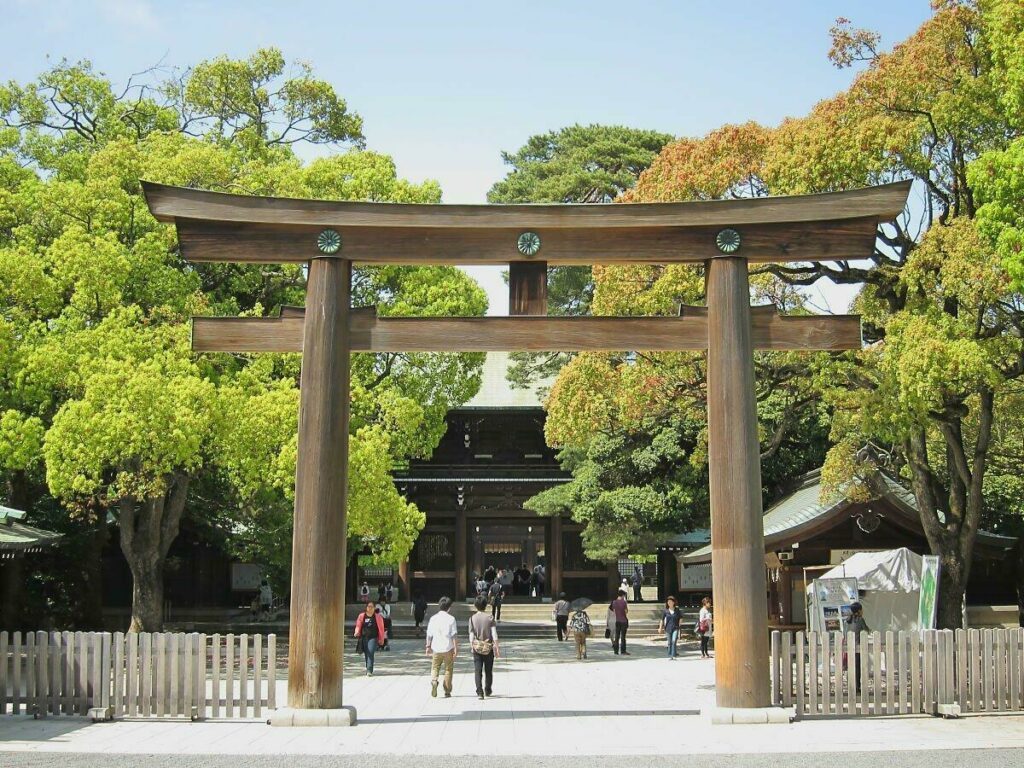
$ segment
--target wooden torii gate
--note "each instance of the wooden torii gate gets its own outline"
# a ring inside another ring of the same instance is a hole
[[[275,720],[284,724],[346,724],[354,722],[354,709],[342,707],[350,352],[551,350],[707,350],[710,494],[716,631],[716,699],[720,709],[766,708],[769,704],[768,639],[760,473],[752,350],[841,350],[861,347],[858,316],[779,317],[774,308],[749,306],[748,263],[839,261],[870,258],[878,226],[903,212],[910,182],[821,195],[680,203],[587,205],[424,205],[314,201],[229,195],[142,182],[147,201],[158,220],[175,223],[182,256],[191,262],[308,262],[306,310],[284,310],[279,318],[194,318],[193,346],[196,351],[302,352],[299,436],[295,499],[289,649],[288,712]],[[707,307],[685,307],[678,317],[545,317],[547,264],[682,263],[707,264]],[[511,317],[433,318],[378,318],[372,308],[350,308],[351,264],[499,264],[510,268]]]

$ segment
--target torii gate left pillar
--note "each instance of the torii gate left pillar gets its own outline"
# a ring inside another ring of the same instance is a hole
[[[351,342],[349,329],[351,261],[327,255],[309,262],[300,387],[299,435],[294,514],[289,642],[288,711],[283,715],[301,726],[303,718],[311,718],[309,724],[336,725],[355,724],[355,711],[350,707],[342,708],[342,677],[345,607],[346,522],[350,357]]]

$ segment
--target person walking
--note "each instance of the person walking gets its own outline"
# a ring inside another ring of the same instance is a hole
[[[417,591],[412,602],[412,612],[415,623],[415,629],[417,633],[417,637],[421,637],[423,634],[422,624],[424,620],[428,604],[425,598],[421,592]]]
[[[712,609],[712,603],[710,597],[704,597],[702,601],[697,624],[697,633],[700,638],[701,658],[711,658],[708,649],[710,640],[712,633],[712,624],[713,620]]]
[[[496,623],[501,620],[501,610],[504,594],[504,588],[499,578],[496,578],[491,584],[488,593],[488,597],[492,610],[492,616]]]
[[[439,681],[439,676],[442,666],[444,667],[444,694],[446,698],[451,697],[454,665],[458,650],[457,631],[457,621],[449,612],[452,602],[446,595],[438,601],[438,613],[432,616],[427,626],[425,651],[431,658],[431,696],[436,698]]]
[[[616,598],[611,604],[610,610],[614,617],[613,649],[616,655],[630,655],[626,649],[626,637],[628,626],[628,606],[626,598],[627,594],[625,590],[620,589]]]
[[[385,630],[383,641],[381,643],[381,650],[386,651],[390,651],[389,642],[391,637],[392,629],[391,607],[386,596],[378,602],[377,608],[378,612],[382,619]]]
[[[680,624],[682,617],[682,613],[678,606],[674,596],[669,596],[666,601],[665,608],[662,615],[659,631],[663,631],[666,636],[668,651],[668,658],[675,661]]]
[[[556,623],[556,628],[558,641],[568,640],[569,634],[567,627],[571,606],[564,592],[559,593],[559,599],[554,606],[552,611],[552,615]]]
[[[357,617],[354,630],[354,636],[357,640],[357,647],[364,655],[365,668],[367,676],[373,676],[375,653],[385,637],[385,630],[383,620],[375,605],[372,601],[368,601],[365,606],[364,611]]]
[[[851,617],[847,624],[846,631],[854,633],[857,649],[853,665],[848,670],[848,678],[854,682],[856,692],[861,692],[861,681],[860,677],[861,655],[860,648],[862,644],[861,640],[861,632],[871,632],[863,616],[863,608],[861,602],[854,602],[851,606]]]
[[[482,596],[477,598],[474,604],[476,612],[469,620],[469,636],[474,664],[474,677],[477,695],[480,700],[492,696],[493,684],[493,661],[499,657],[498,635],[494,618],[487,613],[488,601]]]
[[[265,577],[261,581],[259,591],[259,599],[261,618],[265,620],[269,619],[272,607],[272,591],[268,581]]]
[[[586,642],[587,638],[592,632],[592,627],[590,619],[588,615],[584,609],[580,608],[575,611],[568,623],[568,629],[572,632],[576,644],[577,660],[587,659]]]
[[[628,600],[629,588],[627,577],[623,576],[620,586],[619,591],[622,595],[624,600]]]
[[[368,583],[364,579],[364,581],[359,589],[359,599],[364,603],[370,600],[371,589]]]
[[[635,565],[632,580],[632,584],[634,596],[634,602],[642,602],[642,594],[643,576],[642,571],[639,565]]]

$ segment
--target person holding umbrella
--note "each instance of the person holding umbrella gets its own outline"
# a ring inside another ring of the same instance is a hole
[[[571,603],[571,607],[574,612],[568,622],[568,631],[573,633],[576,645],[577,660],[587,659],[586,642],[587,638],[592,632],[591,620],[585,610],[594,602],[587,598],[578,598]]]

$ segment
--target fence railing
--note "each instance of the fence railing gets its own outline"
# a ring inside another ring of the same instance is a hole
[[[771,643],[772,704],[795,707],[797,716],[852,716],[926,713],[944,715],[1024,710],[1024,629],[940,630],[859,633],[772,632]]]
[[[95,717],[188,717],[196,719],[261,717],[263,710],[276,708],[276,635],[165,633],[0,632],[0,714],[69,715],[91,715]]]

